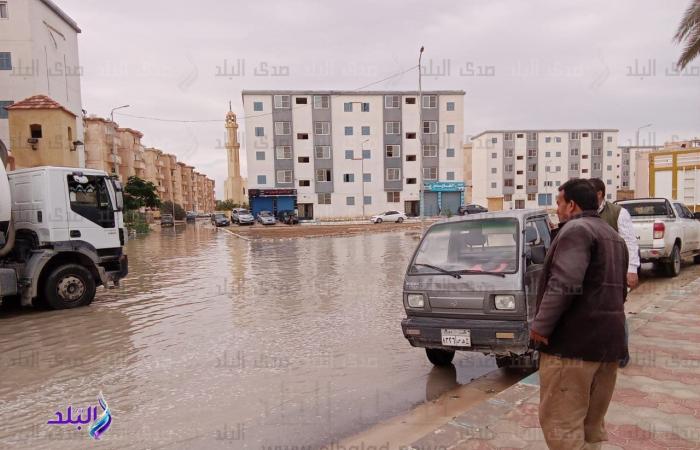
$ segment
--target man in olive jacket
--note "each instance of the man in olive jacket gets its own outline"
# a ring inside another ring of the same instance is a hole
[[[587,180],[575,179],[562,184],[557,199],[558,214],[561,225],[545,259],[542,282],[538,290],[536,315],[531,327],[531,337],[537,344],[540,354],[540,422],[548,446],[553,449],[578,449],[590,446],[595,447],[607,439],[604,420],[613,392],[616,380],[618,361],[628,355],[624,326],[625,319],[624,308],[627,292],[626,278],[628,259],[625,241],[597,215],[598,204],[595,191]]]

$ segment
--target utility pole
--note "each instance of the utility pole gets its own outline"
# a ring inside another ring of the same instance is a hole
[[[419,97],[418,101],[419,111],[419,128],[418,132],[419,140],[419,188],[419,212],[421,228],[421,237],[424,233],[424,204],[423,197],[424,193],[423,176],[423,113],[422,81],[422,67],[421,65],[422,55],[424,51],[424,46],[421,46],[419,51],[418,70],[418,79]]]
[[[114,122],[114,120],[113,115],[115,110],[117,110],[130,107],[130,105],[126,104],[128,105],[124,105],[113,108],[110,112],[110,121],[113,122]]]

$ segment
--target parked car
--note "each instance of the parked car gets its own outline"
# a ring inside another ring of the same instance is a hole
[[[407,217],[404,212],[394,211],[386,211],[386,212],[373,216],[369,219],[372,223],[393,222],[402,223]]]
[[[162,214],[161,216],[160,223],[161,227],[175,226],[174,225],[174,219],[172,214]]]
[[[643,198],[616,202],[630,213],[640,249],[641,262],[652,262],[659,265],[669,277],[678,276],[681,270],[681,261],[683,257],[693,257],[695,263],[700,263],[700,223],[692,212],[682,203],[675,200],[664,198]]]
[[[269,211],[260,211],[257,216],[257,218],[256,218],[258,222],[264,225],[275,225],[277,221],[274,215]]]
[[[214,226],[218,227],[225,226],[229,226],[230,222],[226,215],[222,213],[215,213],[211,215],[211,222]]]
[[[197,214],[194,212],[188,212],[186,215],[186,221],[189,222],[195,222],[197,217]]]
[[[277,216],[277,220],[282,223],[290,225],[298,224],[299,220],[298,216],[291,210],[281,210],[283,211],[278,211]]]
[[[428,359],[436,366],[450,365],[456,351],[467,351],[495,355],[498,367],[533,369],[537,364],[537,356],[529,347],[529,321],[535,314],[537,287],[542,275],[546,252],[552,242],[547,212],[543,210],[513,210],[497,212],[488,217],[473,215],[433,224],[425,233],[411,259],[404,278],[403,301],[406,317],[401,323],[404,336],[412,346],[425,348]]]
[[[488,209],[480,205],[476,204],[468,204],[466,205],[461,205],[458,209],[458,215],[473,214],[488,212]]]
[[[252,225],[255,223],[255,219],[249,210],[242,208],[234,208],[232,211],[232,222],[241,225]]]

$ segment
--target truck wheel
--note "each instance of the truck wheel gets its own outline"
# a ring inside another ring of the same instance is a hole
[[[426,348],[426,354],[428,358],[431,363],[437,366],[447,366],[451,364],[455,354],[454,350],[435,349],[431,348]]]
[[[46,284],[44,287],[44,298],[51,309],[66,309],[89,305],[95,297],[96,287],[92,274],[84,267],[76,264],[67,264],[58,267],[52,271],[46,279]]]
[[[681,270],[681,261],[680,248],[676,243],[673,248],[671,254],[670,259],[665,265],[666,275],[669,277],[675,277],[679,275]]]

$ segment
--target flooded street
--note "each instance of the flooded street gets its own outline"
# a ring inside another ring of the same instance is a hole
[[[454,371],[433,370],[422,349],[411,348],[401,334],[401,284],[406,265],[417,242],[413,233],[398,232],[327,238],[245,241],[202,223],[157,231],[128,243],[130,274],[116,290],[100,290],[91,307],[63,311],[3,310],[0,315],[0,447],[69,448],[87,446],[88,432],[71,425],[46,425],[60,411],[97,404],[97,396],[101,390],[112,412],[113,424],[98,446],[108,448],[262,448],[270,446],[328,444],[403,412],[496,368],[493,360],[479,355],[457,354]]]

